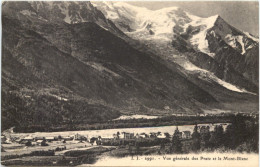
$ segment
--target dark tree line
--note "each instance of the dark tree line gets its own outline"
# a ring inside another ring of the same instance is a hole
[[[211,151],[219,149],[230,150],[235,150],[241,152],[258,152],[259,125],[258,120],[256,119],[249,119],[246,117],[241,115],[237,115],[232,119],[231,124],[228,125],[225,131],[222,125],[215,126],[214,131],[210,133],[209,127],[203,125],[198,131],[198,127],[196,124],[192,135],[192,143],[191,150],[194,152],[206,150],[211,150]]]

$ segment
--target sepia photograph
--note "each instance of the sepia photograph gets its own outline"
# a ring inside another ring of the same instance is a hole
[[[219,167],[223,166],[246,167],[257,167],[259,163],[259,1],[164,1],[2,1],[1,12],[1,137],[1,166],[166,166]]]

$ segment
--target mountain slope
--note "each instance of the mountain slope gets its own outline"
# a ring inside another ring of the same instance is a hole
[[[33,125],[40,129],[43,125],[55,129],[61,128],[64,126],[68,129],[74,129],[76,125],[106,121],[117,117],[122,113],[146,113],[169,114],[178,112],[187,113],[201,113],[204,109],[221,108],[225,107],[219,101],[192,81],[175,66],[168,67],[166,62],[146,53],[136,50],[123,40],[115,35],[115,31],[107,29],[92,20],[91,21],[69,24],[62,20],[53,20],[43,16],[35,9],[31,3],[23,2],[6,2],[3,6],[3,16],[2,21],[3,25],[2,88],[2,124],[4,129],[13,126],[27,127]],[[23,10],[34,12],[36,15],[29,14]]]

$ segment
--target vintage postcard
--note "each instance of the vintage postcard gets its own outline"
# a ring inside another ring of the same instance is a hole
[[[1,165],[6,166],[185,166],[200,167],[213,166],[253,167],[258,166],[259,152],[259,7],[258,1],[102,1],[2,1],[1,91]]]

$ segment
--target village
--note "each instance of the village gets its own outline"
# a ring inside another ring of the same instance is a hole
[[[116,133],[115,133],[109,137],[102,137],[102,135],[98,136],[92,137],[85,136],[77,133],[78,134],[67,136],[48,136],[42,137],[29,135],[23,138],[13,137],[8,137],[4,135],[1,136],[1,143],[4,144],[18,143],[25,146],[29,147],[38,146],[47,146],[55,142],[63,143],[64,145],[68,142],[81,143],[87,143],[95,146],[96,145],[103,145],[110,141],[122,141],[129,140],[150,139],[169,139],[173,136],[169,133],[154,132],[146,133],[144,132],[139,134],[124,132],[118,132]],[[191,137],[191,131],[182,131],[184,132],[179,132],[180,134],[180,138],[183,139],[190,139]]]
[[[24,150],[26,152],[40,150],[54,150],[56,155],[61,151],[65,152],[71,150],[83,148],[88,148],[96,146],[115,146],[113,147],[122,146],[132,146],[147,147],[171,143],[173,134],[177,135],[183,144],[183,150],[188,150],[191,143],[192,135],[194,126],[190,126],[190,130],[184,130],[182,131],[178,129],[178,125],[172,132],[144,132],[138,133],[122,131],[116,131],[112,134],[105,134],[102,137],[102,133],[100,134],[90,135],[82,134],[78,133],[66,136],[59,135],[55,136],[51,135],[47,136],[32,134],[25,136],[24,135],[18,136],[14,134],[10,133],[3,133],[1,137],[2,149],[2,155],[12,155],[16,149]],[[204,126],[198,126],[200,134],[206,133],[211,134],[214,126],[209,126],[203,125]],[[227,124],[222,124],[220,125],[214,125],[217,126],[224,126],[224,130]]]

